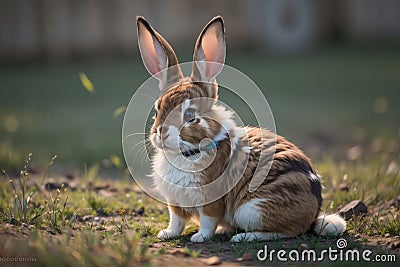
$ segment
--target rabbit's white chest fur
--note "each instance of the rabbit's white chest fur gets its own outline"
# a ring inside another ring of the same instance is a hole
[[[199,171],[199,167],[194,161],[186,160],[180,155],[172,155],[162,150],[158,150],[153,159],[153,171],[152,175],[154,180],[154,184],[157,189],[166,199],[168,204],[184,207],[198,207],[203,205],[209,202],[209,197],[205,196],[210,192],[205,192],[206,188],[202,187],[202,178],[203,172]],[[246,132],[244,128],[236,127],[233,121],[229,118],[224,120],[224,132],[216,137],[222,139],[225,134],[227,129],[230,130],[230,148],[231,146],[230,157],[233,154],[240,139],[243,138]],[[245,147],[247,154],[249,147]],[[199,161],[203,159],[200,157]]]
[[[172,165],[170,161],[174,162],[176,158],[172,157],[165,157],[165,152],[160,150],[156,154],[154,158],[153,171],[154,184],[158,190],[166,199],[168,203],[180,206],[187,206],[184,204],[189,202],[196,203],[202,200],[202,194],[198,188],[200,183],[200,174],[197,172],[192,172],[184,171],[190,168],[190,166],[181,166],[184,165],[190,165],[190,162],[186,161],[182,161],[176,165]]]

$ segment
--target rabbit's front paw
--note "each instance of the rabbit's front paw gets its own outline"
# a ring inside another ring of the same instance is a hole
[[[207,240],[211,238],[211,236],[205,235],[199,232],[195,234],[191,237],[190,241],[192,242],[201,243],[206,241]]]
[[[168,239],[179,236],[180,234],[177,233],[172,230],[168,229],[164,229],[160,231],[157,236],[160,239]]]

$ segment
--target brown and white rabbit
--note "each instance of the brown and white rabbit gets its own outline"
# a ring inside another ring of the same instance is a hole
[[[342,218],[335,214],[319,216],[322,199],[320,179],[309,160],[300,149],[285,139],[265,129],[250,127],[238,127],[233,120],[231,112],[216,103],[218,86],[215,79],[222,69],[225,59],[225,40],[223,19],[218,15],[208,23],[199,36],[195,46],[192,73],[190,77],[184,77],[173,49],[160,34],[155,31],[143,17],[137,17],[139,47],[145,67],[159,82],[160,96],[155,104],[156,114],[149,138],[156,150],[152,160],[154,184],[167,201],[170,215],[169,226],[157,235],[162,239],[176,237],[182,234],[187,220],[191,218],[198,222],[200,227],[199,231],[190,238],[191,242],[203,242],[217,233],[226,233],[240,229],[245,231],[232,236],[231,241],[267,240],[294,237],[311,230],[321,235],[339,235],[345,231],[346,223]],[[259,179],[259,185],[254,188],[252,184],[256,168],[271,168]]]

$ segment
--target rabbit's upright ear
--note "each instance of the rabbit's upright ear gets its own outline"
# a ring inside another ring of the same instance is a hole
[[[178,60],[174,51],[167,41],[158,33],[157,33],[143,17],[139,16],[137,17],[138,37],[139,48],[143,62],[148,72],[156,77],[159,81],[159,86],[162,93],[170,84],[178,82],[183,76],[182,72],[178,64]],[[168,71],[164,70],[168,68]]]
[[[194,81],[213,82],[215,78],[222,70],[225,59],[225,52],[226,48],[225,41],[224,24],[223,20],[221,16],[217,16],[210,21],[203,30],[200,34],[197,40],[195,47],[193,61],[194,59],[192,78]]]

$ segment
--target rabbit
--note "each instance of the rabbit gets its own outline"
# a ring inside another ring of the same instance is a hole
[[[137,20],[139,49],[145,69],[159,81],[160,96],[155,103],[156,115],[148,137],[156,150],[152,162],[154,186],[166,199],[170,216],[168,228],[159,231],[158,238],[165,239],[179,237],[184,230],[186,222],[191,218],[199,224],[199,231],[190,237],[190,242],[204,242],[211,239],[214,234],[232,234],[232,242],[251,241],[264,241],[285,238],[294,238],[311,230],[321,236],[338,236],[346,230],[346,222],[337,214],[321,215],[320,211],[322,200],[321,192],[322,188],[320,178],[308,157],[296,146],[282,137],[266,129],[254,127],[238,127],[232,117],[232,112],[217,103],[218,95],[218,86],[216,78],[224,66],[226,49],[224,22],[221,16],[214,17],[205,27],[196,41],[193,58],[193,68],[190,77],[185,77],[179,65],[175,52],[167,41],[142,17],[138,15]],[[265,171],[256,174],[257,168]]]

